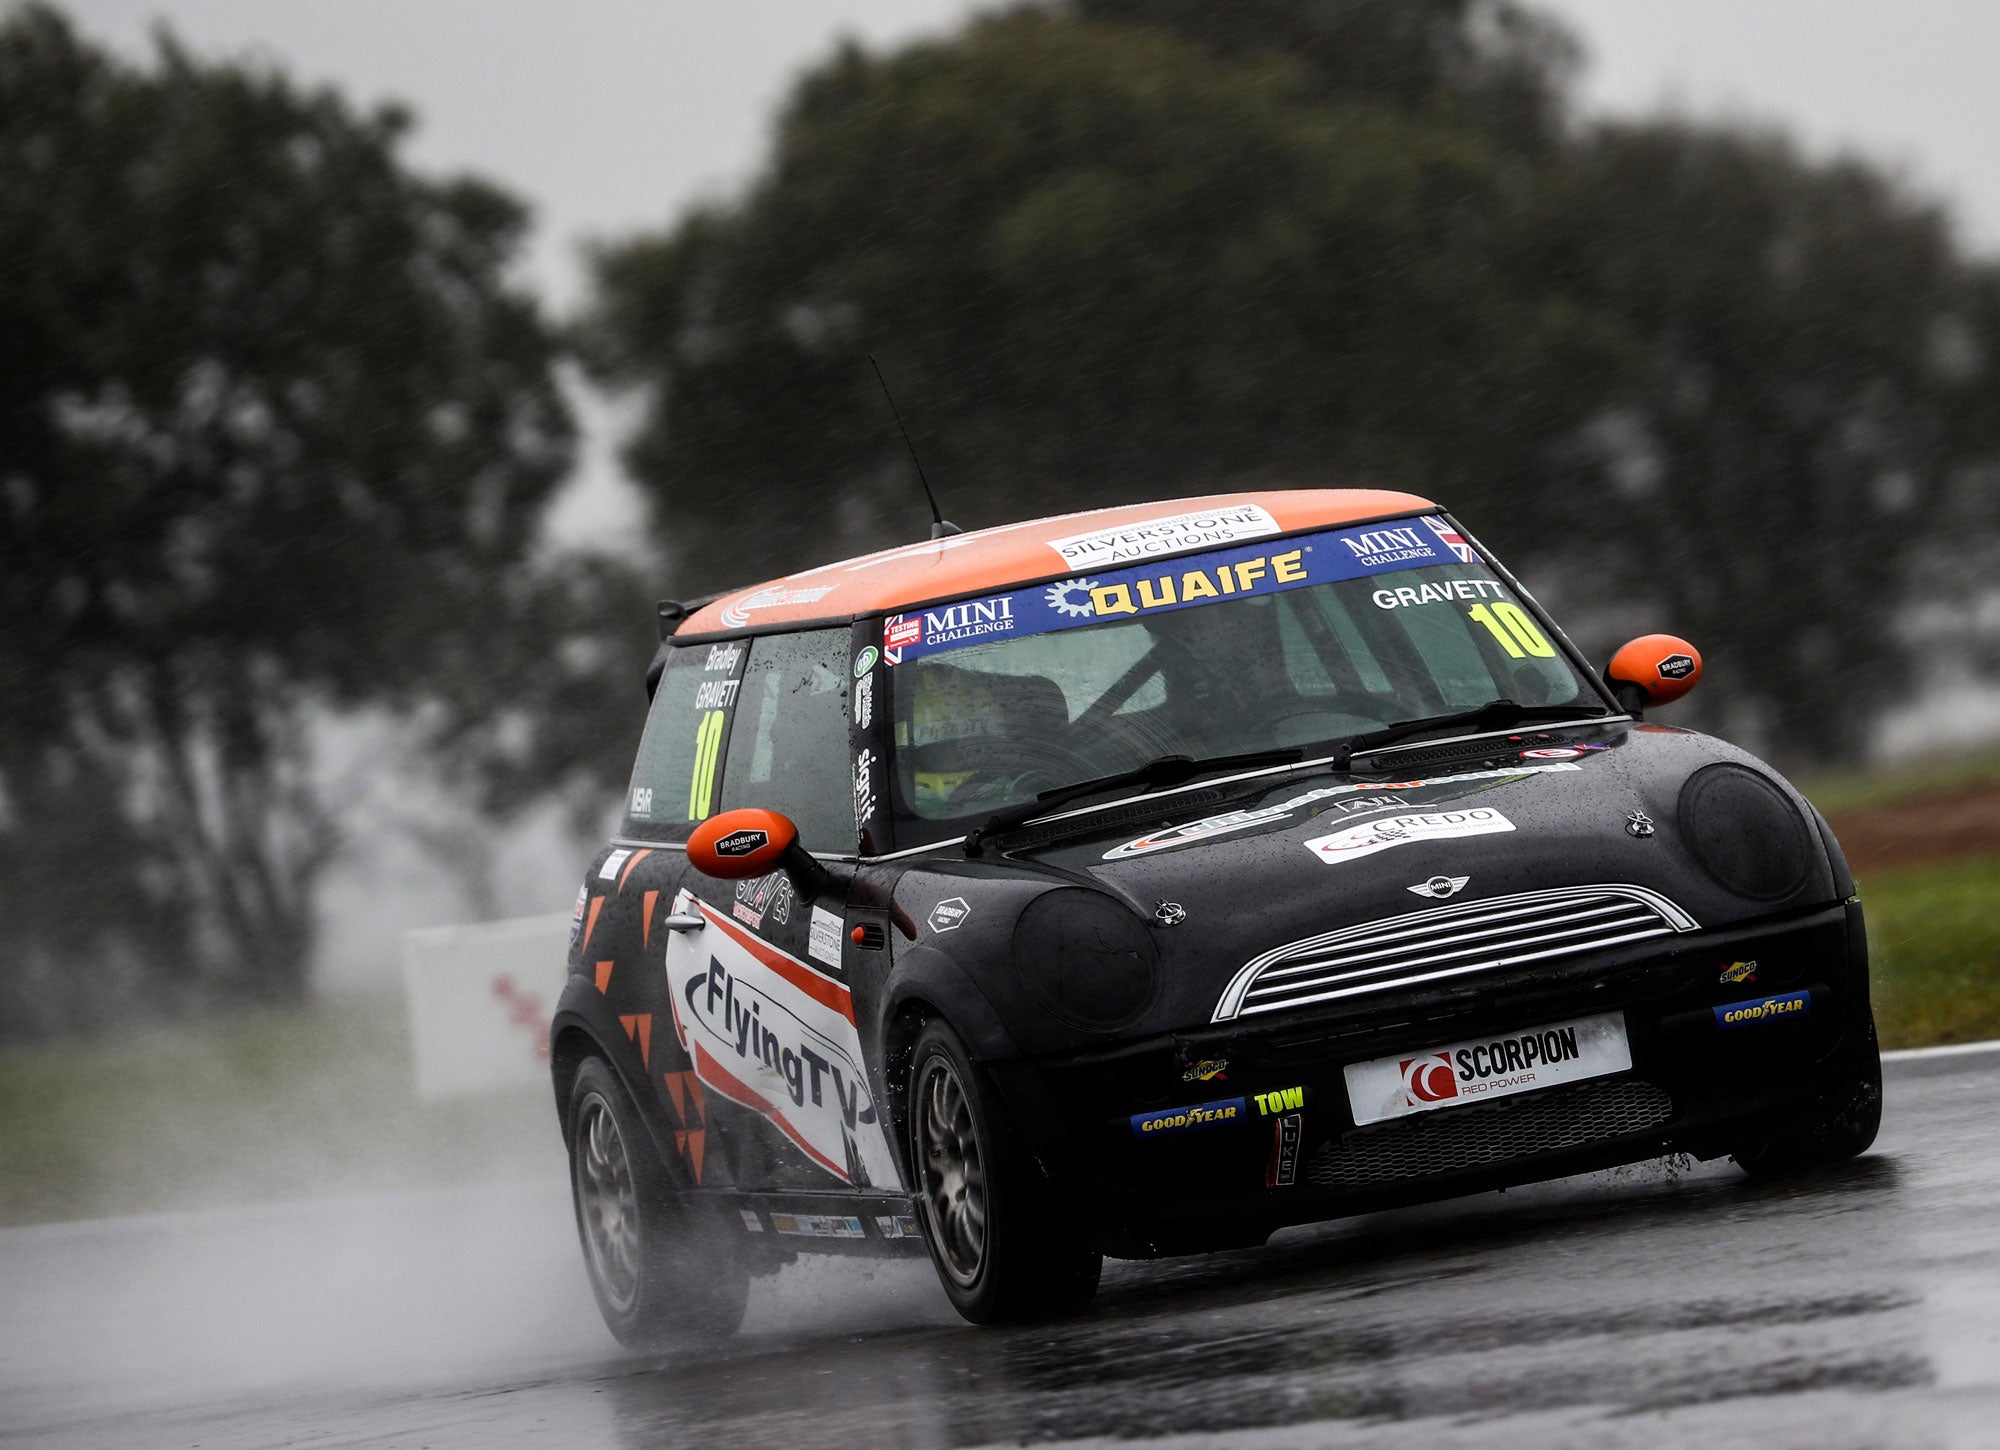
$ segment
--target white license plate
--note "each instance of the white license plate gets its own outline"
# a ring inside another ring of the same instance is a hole
[[[1355,1123],[1366,1124],[1559,1085],[1627,1070],[1632,1066],[1623,1015],[1616,1012],[1468,1040],[1345,1066],[1344,1074]]]

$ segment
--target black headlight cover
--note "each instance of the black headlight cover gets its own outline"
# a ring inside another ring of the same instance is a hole
[[[1065,1024],[1090,1031],[1110,1031],[1132,1022],[1152,1004],[1158,989],[1158,959],[1151,929],[1130,910],[1106,894],[1078,888],[1061,888],[1045,893],[1030,904],[1016,923],[1012,946],[1014,967],[1024,987],[1039,1005]]]
[[[1776,902],[1795,894],[1805,883],[1814,860],[1815,839],[1800,811],[1776,785],[1755,771],[1733,763],[1715,763],[1693,773],[1679,795],[1678,817],[1684,842],[1695,859],[1711,877],[1730,892],[1758,901]]]

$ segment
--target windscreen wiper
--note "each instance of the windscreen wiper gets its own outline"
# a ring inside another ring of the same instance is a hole
[[[1558,719],[1577,719],[1605,715],[1605,708],[1574,705],[1523,706],[1503,697],[1468,711],[1398,722],[1379,729],[1352,737],[1344,743],[1333,762],[1335,770],[1346,770],[1355,756],[1389,745],[1426,731],[1468,726],[1497,729],[1531,721]]]
[[[1161,756],[1131,770],[1061,786],[1040,793],[1033,801],[1023,802],[996,812],[964,838],[963,847],[968,856],[979,855],[984,840],[1043,815],[1069,801],[1128,786],[1168,787],[1181,784],[1201,774],[1233,768],[1252,769],[1293,763],[1303,758],[1305,752],[1299,746],[1199,759],[1180,754]]]

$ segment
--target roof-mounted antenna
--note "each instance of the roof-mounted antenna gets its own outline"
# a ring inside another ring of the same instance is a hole
[[[921,485],[928,501],[934,521],[929,535],[933,540],[962,533],[958,526],[943,519],[922,467],[921,462],[900,416],[879,365],[871,352],[868,357],[896,422],[912,458]]]

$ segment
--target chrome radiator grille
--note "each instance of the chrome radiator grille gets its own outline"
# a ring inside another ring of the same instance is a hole
[[[1599,884],[1550,889],[1421,910],[1299,940],[1260,955],[1238,972],[1220,999],[1212,1019],[1217,1022],[1460,977],[1531,962],[1547,961],[1697,929],[1696,921],[1671,900],[1646,888],[1623,884]]]

